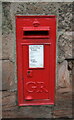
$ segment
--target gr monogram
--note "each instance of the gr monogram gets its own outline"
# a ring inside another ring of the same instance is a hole
[[[26,88],[27,92],[32,93],[34,92],[39,93],[45,92],[48,93],[48,90],[47,90],[45,85],[44,82],[27,82],[26,84]]]

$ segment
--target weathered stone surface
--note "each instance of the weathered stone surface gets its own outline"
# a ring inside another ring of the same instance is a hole
[[[16,93],[17,92],[12,92],[6,91],[5,93],[5,90],[2,94],[2,104],[3,102],[2,107],[3,109],[2,110],[3,118],[26,118],[26,119],[31,118],[29,119],[34,118],[55,118],[66,117],[71,118],[72,116],[72,93],[73,92],[69,91],[66,93],[67,92],[63,91],[64,94],[62,94],[59,90],[55,92],[58,93],[55,96],[55,106],[52,107],[48,106],[32,106],[18,107],[16,103],[17,98]]]
[[[72,78],[73,74],[72,70],[73,72],[73,67],[74,65],[73,60],[69,60],[71,61],[68,61],[68,67],[69,73],[69,77],[71,85],[72,85]]]
[[[58,87],[62,87],[60,88],[65,87],[71,87],[71,85],[69,77],[69,72],[67,66],[68,68],[68,64],[67,61],[65,61],[59,65],[58,68]]]
[[[0,90],[2,90],[2,60],[0,60]]]
[[[0,1],[0,59],[2,59],[2,5]]]
[[[11,3],[3,2],[2,5],[2,35],[3,33],[2,38],[2,59],[6,60],[11,59],[9,60],[14,62],[14,45],[15,45],[14,41],[15,41],[12,28],[13,25],[12,22],[13,21],[11,17],[11,11],[10,13],[11,7]]]
[[[68,65],[68,69],[71,70],[72,70],[73,65],[71,60],[70,62],[69,60]]]
[[[19,14],[26,14],[26,3],[25,2],[23,3],[12,3],[11,6],[11,11],[14,15]]]
[[[2,118],[2,92],[0,90],[0,118]]]
[[[73,18],[72,15],[72,3],[68,3],[64,2],[66,3],[62,2],[60,3],[58,3],[58,30],[63,30],[64,29],[66,31],[72,31],[72,25],[71,27]]]
[[[14,47],[15,43],[14,42],[13,35],[11,34],[7,34],[9,35],[3,35],[2,40],[2,59],[6,60],[10,60],[10,61],[14,62],[14,56],[15,58],[14,53],[15,55],[14,50],[15,52]]]
[[[58,45],[57,43],[58,47],[58,61],[60,62],[64,61],[64,59],[68,58],[72,58],[72,32],[67,32],[61,31],[63,32],[59,32],[58,39]]]
[[[46,15],[51,14],[55,14],[56,16],[57,12],[57,3],[55,3],[49,2],[51,3],[47,2],[40,2],[42,3],[38,2],[22,2],[24,3],[18,2],[20,3],[13,3],[11,4],[11,8],[10,12],[13,12],[14,15],[18,14],[22,15],[20,14],[24,15],[28,15],[31,14],[29,15],[40,14],[38,15],[43,14],[45,15],[46,13]]]
[[[72,74],[72,89],[74,95],[74,63],[73,61],[73,65]]]
[[[11,18],[10,13],[10,9],[11,3],[9,2],[2,2],[2,34],[9,34],[12,30]]]
[[[74,59],[74,33],[73,31],[72,38],[72,55]]]
[[[60,88],[56,91],[58,92],[58,91],[63,94],[65,93],[72,92],[72,87],[67,87],[69,88]]]
[[[41,2],[36,3],[32,2],[34,3],[29,2],[31,3],[26,3],[26,14],[47,14],[45,15],[51,14],[55,14],[56,16],[57,12],[57,6],[56,8],[57,4],[58,3],[53,3],[49,2],[51,3],[47,2],[43,2],[39,3]]]
[[[0,36],[1,37],[0,42],[0,61],[2,58],[2,36]]]
[[[2,103],[3,107],[3,113],[2,111],[3,115],[3,118],[7,118],[5,117],[10,118],[12,118],[10,117],[15,118],[51,118],[51,107],[43,106],[33,106],[35,107],[32,106],[18,107],[16,101],[17,99],[16,92],[3,92],[2,97],[3,98],[2,101],[3,105]]]
[[[9,48],[10,48],[8,44],[9,44],[9,40],[12,38],[8,35],[7,36],[3,36],[2,39],[2,59],[9,59]],[[11,45],[10,44],[10,46],[11,46]]]
[[[2,65],[2,90],[11,90],[15,89],[14,76],[14,67],[13,63],[8,60],[3,60]]]

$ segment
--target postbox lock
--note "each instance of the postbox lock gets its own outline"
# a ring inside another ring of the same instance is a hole
[[[30,71],[26,72],[29,74],[30,74]]]
[[[27,75],[28,77],[32,77],[32,70],[27,70]]]

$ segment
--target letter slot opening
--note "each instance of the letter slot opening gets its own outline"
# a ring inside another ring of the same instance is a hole
[[[49,31],[45,31],[45,30],[43,31],[39,30],[41,31],[37,30],[33,31],[35,30],[31,31],[33,30],[30,31],[29,29],[28,31],[26,30],[24,31],[23,32],[23,37],[26,38],[48,38],[49,36]]]
[[[34,36],[36,36],[34,35],[39,36],[48,35],[50,33],[47,31],[24,31],[24,35],[27,36],[31,36],[29,35]]]

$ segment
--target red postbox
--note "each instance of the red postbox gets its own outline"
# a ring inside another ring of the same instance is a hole
[[[16,40],[17,64],[17,68],[18,86],[18,104],[19,106],[32,105],[52,105],[54,104],[55,86],[55,76],[56,58],[56,17],[47,15],[43,16],[39,15],[41,16],[16,16]]]

